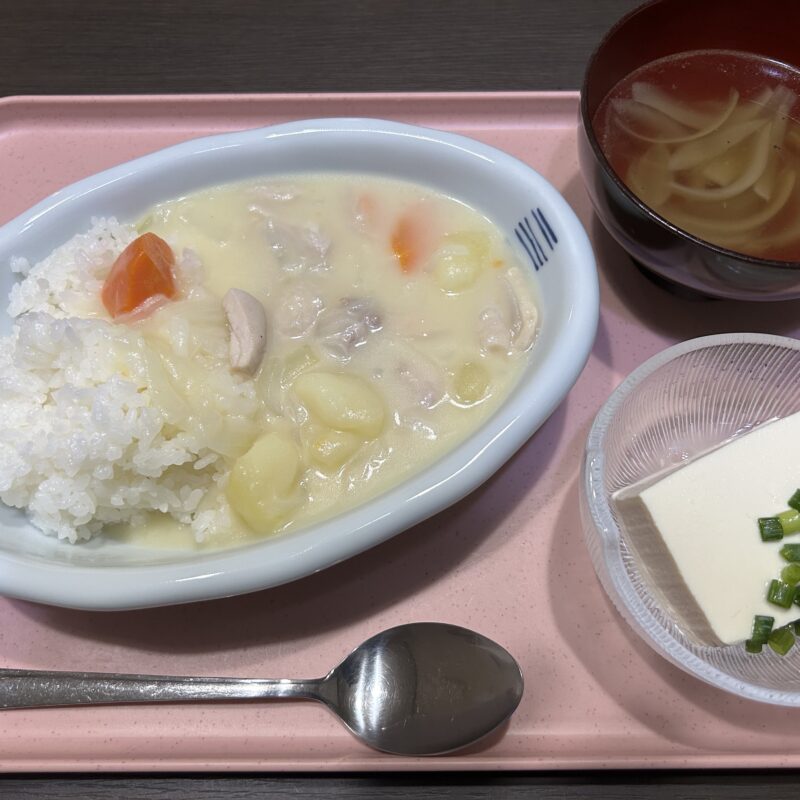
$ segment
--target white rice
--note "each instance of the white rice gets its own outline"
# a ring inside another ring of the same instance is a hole
[[[103,314],[100,298],[102,285],[115,258],[138,234],[133,226],[119,224],[114,218],[94,220],[90,232],[77,235],[32,268],[24,258],[11,258],[11,270],[27,278],[12,288],[9,299],[8,313],[15,318],[28,311],[39,311],[58,316],[83,316]]]
[[[116,256],[137,236],[134,227],[99,218],[88,233],[78,235],[33,267],[22,259],[15,259],[11,268],[25,277],[11,292],[8,313],[16,319],[12,334],[0,340],[0,501],[26,510],[32,523],[42,531],[73,542],[88,539],[109,523],[143,521],[146,511],[161,511],[193,526],[196,538],[202,539],[227,512],[223,492],[211,492],[216,504],[208,505],[209,491],[225,481],[228,470],[213,438],[178,410],[160,404],[166,386],[157,387],[153,363],[154,352],[134,326],[110,323],[99,299],[101,286]],[[189,348],[180,313],[173,313],[165,327],[175,355],[200,361],[231,416],[251,420],[257,411],[252,382],[235,377],[227,367],[224,316],[203,329],[204,340]],[[208,319],[208,299],[200,289],[182,304],[191,311],[191,303],[201,303],[202,319]],[[183,281],[197,264],[186,256],[179,261]]]

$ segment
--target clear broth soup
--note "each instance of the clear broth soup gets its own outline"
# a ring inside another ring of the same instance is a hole
[[[619,82],[600,105],[592,123],[600,144],[614,171],[635,195],[664,218],[698,238],[732,250],[757,257],[793,262],[800,259],[800,70],[769,59],[741,52],[705,50],[680,53],[648,63]]]

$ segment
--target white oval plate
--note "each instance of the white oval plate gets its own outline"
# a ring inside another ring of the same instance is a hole
[[[68,607],[112,610],[172,604],[239,594],[278,585],[308,575],[372,547],[454,503],[487,479],[533,434],[566,395],[583,368],[594,340],[599,310],[598,287],[593,252],[581,224],[561,195],[540,174],[503,152],[464,137],[408,125],[372,119],[316,119],[209,137],[179,144],[113,168],[66,187],[0,229],[0,264],[6,265],[13,254],[37,262],[76,233],[88,230],[92,216],[114,216],[123,222],[138,218],[154,203],[215,184],[274,174],[339,171],[375,174],[418,182],[473,206],[499,226],[532,273],[541,313],[540,332],[521,380],[504,404],[476,433],[450,453],[389,492],[321,524],[239,548],[200,554],[140,548],[99,538],[77,547],[40,534],[18,510],[0,507],[0,594]],[[0,271],[0,294],[6,297],[15,278],[7,268]],[[1,314],[0,335],[11,331],[11,318]]]

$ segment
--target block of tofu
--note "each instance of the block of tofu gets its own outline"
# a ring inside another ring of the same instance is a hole
[[[755,613],[775,617],[775,628],[800,617],[800,607],[784,610],[766,601],[767,587],[786,564],[778,552],[784,542],[800,542],[800,535],[786,537],[783,542],[762,542],[756,519],[786,510],[788,500],[800,485],[800,413],[762,425],[672,471],[616,492],[611,499],[632,552],[657,597],[690,637],[702,644],[715,645],[729,644],[749,638]]]

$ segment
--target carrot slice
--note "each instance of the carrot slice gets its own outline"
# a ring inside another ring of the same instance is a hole
[[[422,204],[418,204],[405,212],[398,220],[392,232],[390,242],[392,250],[403,272],[410,272],[418,268],[432,252],[432,242],[431,221]]]
[[[367,193],[362,193],[357,198],[355,202],[355,210],[358,221],[368,230],[376,228],[379,209],[377,200],[374,195]]]
[[[113,318],[129,313],[138,308],[148,300],[159,295],[168,298],[175,297],[176,291],[173,270],[175,259],[173,252],[165,241],[153,233],[145,233],[133,241],[120,255],[115,262],[103,286],[101,295],[104,306]]]

